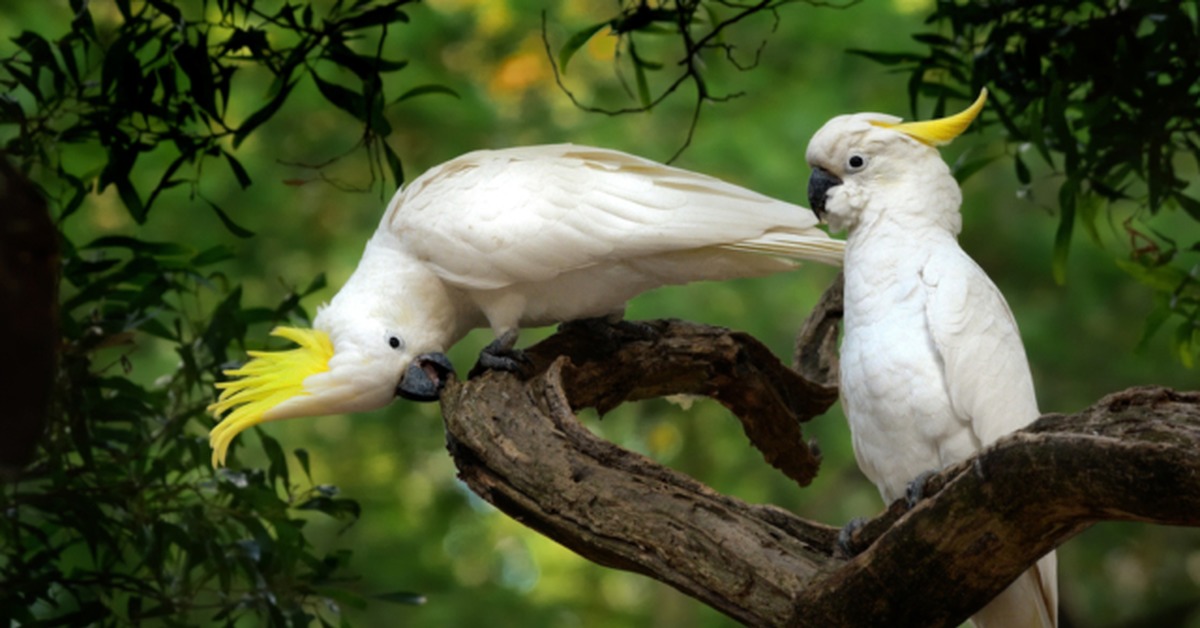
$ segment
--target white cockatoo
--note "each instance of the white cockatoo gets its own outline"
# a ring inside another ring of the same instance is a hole
[[[351,278],[313,320],[313,329],[286,327],[272,332],[300,345],[281,352],[251,352],[251,362],[226,374],[237,379],[216,384],[223,392],[209,410],[221,421],[210,434],[214,464],[223,464],[229,443],[240,432],[263,421],[372,410],[386,405],[397,395],[426,402],[436,399],[452,369],[443,353],[473,328],[490,326],[497,338],[483,353],[480,363],[490,367],[513,367],[518,328],[596,317],[618,320],[628,298],[662,285],[765,275],[793,268],[797,259],[840,265],[845,245],[817,228],[817,219],[809,209],[776,200],[720,180],[612,150],[563,144],[472,152],[433,168],[396,193]]]
[[[961,190],[936,148],[958,136],[982,110],[987,94],[985,89],[971,107],[956,115],[932,121],[903,123],[899,117],[873,113],[838,116],[824,125],[811,140],[806,157],[813,170],[809,183],[809,203],[834,231],[848,230],[844,264],[844,335],[840,356],[841,394],[859,466],[888,503],[906,495],[906,486],[924,473],[967,459],[1000,438],[1029,424],[1039,416],[1030,370],[1016,323],[1006,301],[987,275],[959,246]],[[1056,558],[1052,551],[971,619],[980,628],[1057,625]]]

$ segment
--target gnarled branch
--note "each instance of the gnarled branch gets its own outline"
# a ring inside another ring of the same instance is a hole
[[[725,403],[743,422],[748,436],[769,461],[804,486],[816,471],[819,458],[802,440],[799,424],[825,411],[837,395],[827,380],[833,372],[829,321],[837,318],[837,299],[829,298],[813,318],[799,365],[814,381],[786,368],[751,336],[673,320],[651,322],[652,334],[598,336],[573,326],[528,350],[537,368],[528,380],[497,372],[447,386],[442,398],[448,445],[463,479],[473,491],[511,516],[597,563],[641,573],[669,584],[744,623],[754,625],[957,625],[1047,552],[1096,521],[1133,520],[1175,525],[1200,525],[1200,393],[1180,393],[1160,388],[1138,388],[1110,395],[1078,415],[1048,415],[965,462],[940,472],[928,482],[929,497],[910,510],[900,501],[862,528],[852,540],[866,550],[849,560],[836,550],[837,529],[770,506],[752,505],[718,493],[690,477],[594,436],[573,413],[586,405],[608,410],[622,401],[679,393],[704,394]]]

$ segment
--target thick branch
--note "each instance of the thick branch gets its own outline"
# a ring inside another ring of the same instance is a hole
[[[594,405],[606,410],[625,399],[680,393],[712,395],[740,414],[750,436],[769,461],[792,455],[812,457],[800,438],[798,424],[828,406],[830,389],[791,373],[749,336],[678,322],[654,322],[655,334],[598,338],[573,327],[530,350],[540,371],[527,381],[497,372],[446,387],[442,401],[449,447],[464,481],[478,494],[508,514],[595,562],[645,574],[667,583],[742,622],[754,625],[956,625],[1042,555],[1097,520],[1132,520],[1179,525],[1200,524],[1200,395],[1155,388],[1125,390],[1076,415],[1049,415],[973,459],[938,474],[928,486],[936,494],[908,512],[898,503],[864,528],[855,540],[867,549],[849,561],[835,551],[836,529],[804,520],[774,507],[751,505],[717,493],[693,479],[594,436],[574,417],[573,408]],[[785,447],[760,436],[775,429],[789,435]],[[816,457],[797,468],[815,468]],[[790,472],[803,483],[804,473]]]

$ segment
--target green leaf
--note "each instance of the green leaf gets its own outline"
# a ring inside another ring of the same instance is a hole
[[[404,175],[402,163],[399,157],[385,140],[380,139],[380,143],[384,150],[387,163],[391,172],[395,186],[400,186],[404,181]]]
[[[361,507],[356,501],[347,499],[339,499],[323,496],[315,496],[294,507],[299,510],[315,510],[334,518],[341,518],[348,517],[352,519],[359,519],[361,512]]]
[[[1060,216],[1058,228],[1056,232],[1052,264],[1055,281],[1060,285],[1066,284],[1067,264],[1075,219],[1075,210],[1078,191],[1074,180],[1069,179],[1060,187],[1059,196]]]
[[[1200,221],[1200,201],[1197,200],[1185,194],[1181,191],[1174,193],[1174,198],[1185,212],[1189,214],[1194,220]]]
[[[418,593],[400,591],[396,592],[373,595],[372,599],[398,604],[413,605],[421,605],[425,604],[427,600],[425,596]]]
[[[283,451],[277,440],[269,436],[260,428],[256,428],[256,433],[260,440],[263,450],[267,456],[269,464],[268,469],[268,475],[270,483],[273,487],[277,481],[282,480],[284,489],[288,490],[290,486],[290,476],[287,461]]]
[[[426,84],[411,88],[392,101],[393,104],[401,102],[409,99],[428,94],[445,94],[460,99],[460,95],[452,89],[446,86],[434,84]]]
[[[1193,321],[1186,321],[1177,327],[1172,337],[1172,344],[1174,349],[1181,364],[1190,369],[1194,367],[1194,353],[1198,344],[1196,340],[1197,331],[1197,327]]]
[[[122,200],[130,214],[138,224],[144,224],[147,218],[148,208],[144,205],[140,196],[128,178],[124,178],[115,181],[119,196]]]
[[[1018,153],[1014,157],[1014,164],[1018,181],[1021,185],[1028,186],[1031,182],[1031,173],[1024,161]]]
[[[189,94],[202,109],[215,119],[221,119],[216,104],[216,95],[210,58],[208,53],[206,36],[202,32],[195,43],[182,43],[175,48],[174,56],[180,68],[188,78],[190,85]]]
[[[303,297],[308,296],[327,286],[327,279],[325,273],[319,273],[310,283],[305,289],[300,292],[299,296]]]
[[[992,155],[985,155],[981,157],[973,159],[968,159],[968,153],[963,153],[953,166],[953,175],[960,185],[972,176],[999,158],[1000,154]]]
[[[1155,306],[1148,315],[1144,324],[1142,333],[1134,351],[1140,354],[1145,352],[1152,338],[1170,316],[1172,312],[1166,303],[1167,299],[1160,294],[1155,300]]]
[[[307,479],[311,484],[312,480],[310,465],[310,459],[307,450],[301,448],[297,448],[293,452],[306,476]]]
[[[350,114],[362,122],[368,123],[366,99],[362,95],[342,86],[325,81],[319,77],[315,71],[311,71],[310,73],[323,97],[336,107]]]
[[[926,58],[922,55],[911,53],[891,53],[861,49],[849,49],[845,51],[849,54],[863,57],[874,61],[883,65],[891,66],[909,63],[918,63]]]
[[[56,89],[61,90],[63,83],[63,76],[50,44],[42,36],[30,31],[24,31],[12,40],[29,54],[32,62],[31,67],[35,70],[34,77],[38,76],[43,69],[47,70],[54,76]],[[40,98],[40,91],[33,91],[36,95]]]
[[[240,238],[247,238],[255,236],[254,232],[244,228],[237,224],[217,205],[206,198],[205,201],[214,212],[228,231]]]
[[[351,16],[337,22],[338,30],[351,31],[376,26],[382,26],[397,22],[409,22],[409,16],[398,8],[403,2],[392,2],[386,5],[374,7],[360,14]]]
[[[274,116],[286,100],[298,81],[283,81],[279,90],[268,103],[249,116],[238,128],[234,134],[233,147],[237,147],[248,137],[250,133]]]
[[[194,267],[199,268],[228,260],[234,258],[234,252],[228,245],[217,245],[198,253],[189,260],[189,264]]]
[[[96,238],[80,248],[87,250],[106,248],[124,248],[136,253],[141,253],[153,256],[174,256],[185,255],[193,251],[189,247],[173,242],[156,242],[143,240],[132,237],[115,235]]]
[[[606,21],[601,23],[595,24],[573,34],[562,47],[559,52],[558,62],[562,73],[566,73],[569,62],[576,52],[581,48],[602,29],[610,24]]]
[[[240,162],[228,151],[221,151],[229,165],[242,190],[248,188],[251,184],[251,180],[247,172]]]

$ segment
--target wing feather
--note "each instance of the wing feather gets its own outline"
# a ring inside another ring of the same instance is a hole
[[[810,210],[770,198],[720,180],[615,151],[569,145],[551,145],[470,153],[429,171],[396,195],[380,227],[398,235],[408,249],[450,284],[469,289],[494,289],[515,284],[548,280],[560,274],[598,264],[713,247],[726,248],[738,255],[746,251],[840,263],[842,244],[815,227],[817,220]],[[763,239],[762,248],[754,248],[756,239]]]
[[[979,266],[957,246],[940,248],[922,270],[922,278],[928,290],[926,316],[936,348],[944,364],[946,385],[955,413],[968,419],[977,438],[985,446],[1002,436],[1024,427],[1039,416],[1031,373],[1015,319],[1000,292]]]

